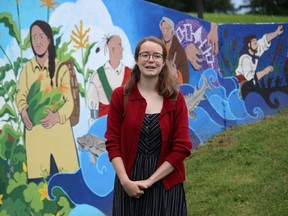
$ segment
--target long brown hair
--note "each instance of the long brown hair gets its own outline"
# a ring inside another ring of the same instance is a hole
[[[30,42],[34,55],[36,56],[37,54],[32,44],[32,29],[34,26],[38,26],[44,33],[50,41],[50,43],[48,47],[49,58],[48,65],[49,74],[51,81],[51,86],[53,86],[53,82],[52,80],[54,76],[55,70],[55,65],[56,51],[53,38],[53,33],[52,29],[50,25],[44,21],[38,20],[37,20],[31,24],[30,29]]]
[[[178,95],[178,84],[177,80],[172,74],[167,65],[165,63],[159,75],[158,84],[157,82],[156,89],[159,95],[173,99],[176,99]],[[167,51],[163,42],[158,38],[153,36],[148,36],[150,37],[143,38],[137,45],[135,50],[134,57],[134,58],[137,63],[140,50],[142,44],[148,41],[158,44],[162,47],[163,55],[163,61],[167,61]],[[128,95],[139,81],[140,79],[140,70],[137,64],[135,64],[131,71],[130,78],[124,88],[124,93]]]

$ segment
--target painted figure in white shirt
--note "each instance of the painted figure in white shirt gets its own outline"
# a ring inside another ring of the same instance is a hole
[[[107,114],[110,101],[111,94],[114,89],[125,84],[130,76],[130,68],[124,65],[121,61],[123,57],[123,48],[121,38],[117,35],[113,35],[109,37],[108,36],[105,46],[107,46],[109,54],[109,60],[102,66],[97,69],[92,75],[90,79],[88,88],[87,93],[88,103],[88,107],[90,110],[91,115],[88,123],[90,127],[94,121],[98,118]]]
[[[250,35],[244,38],[243,42],[244,44],[241,55],[239,59],[238,66],[235,71],[236,75],[241,87],[241,94],[244,99],[250,91],[253,91],[258,81],[268,74],[274,70],[274,68],[271,64],[267,66],[262,70],[256,71],[258,63],[258,59],[262,56],[264,52],[268,50],[271,45],[271,41],[275,38],[283,33],[283,25],[279,25],[275,31],[264,35],[259,39],[256,38],[256,35]]]

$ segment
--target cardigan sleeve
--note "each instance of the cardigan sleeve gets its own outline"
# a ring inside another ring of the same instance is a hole
[[[184,159],[190,155],[191,154],[192,142],[189,135],[188,118],[188,111],[184,97],[180,91],[179,94],[176,104],[176,110],[173,117],[173,125],[171,139],[171,149],[165,160],[172,164],[175,167],[179,167],[183,163]]]
[[[118,87],[112,92],[111,99],[109,106],[109,109],[107,117],[107,128],[105,133],[106,143],[105,141],[106,147],[110,161],[115,157],[121,157],[121,147],[120,143],[121,139],[120,140],[121,134],[121,125],[123,117],[123,87]]]

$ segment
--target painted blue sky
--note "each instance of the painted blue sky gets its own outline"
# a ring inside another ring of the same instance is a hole
[[[55,5],[56,10],[50,11],[49,24],[54,27],[63,26],[62,31],[63,34],[62,41],[69,41],[70,39],[72,29],[75,29],[75,25],[79,25],[80,20],[82,19],[86,29],[90,28],[90,41],[101,41],[106,34],[117,34],[121,36],[123,45],[126,48],[123,61],[131,59],[131,51],[130,44],[124,31],[113,24],[109,13],[104,3],[100,0],[58,0],[59,5]],[[38,19],[47,21],[47,7],[39,7],[44,3],[39,0],[20,1],[19,0],[20,20],[22,40],[27,36],[31,24]],[[10,57],[12,61],[19,56],[19,48],[14,39],[8,34],[8,28],[3,25],[5,24],[0,24],[0,37],[1,41],[0,44],[6,54]],[[16,1],[10,1],[4,2],[1,0],[0,5],[0,13],[7,12],[12,15],[14,21],[18,24]],[[4,53],[0,51],[0,65],[4,64],[8,61],[4,57]],[[32,53],[29,49],[25,55],[28,59]],[[103,54],[97,56],[98,59],[104,58]],[[128,66],[133,63],[127,62]]]
[[[124,32],[130,32],[127,36],[133,50],[139,38],[135,37],[136,32],[143,36],[160,34],[159,23],[163,14],[163,10],[165,10],[165,15],[173,17],[175,23],[186,17],[192,17],[187,14],[163,7],[157,7],[157,5],[141,0],[126,0],[124,1],[112,0],[56,0],[60,5],[53,5],[57,10],[48,12],[50,16],[49,21],[50,25],[57,24],[62,24],[65,28],[69,28],[69,25],[77,23],[81,19],[86,20],[85,24],[87,27],[94,26],[101,27],[102,30],[108,32],[111,25],[116,26],[120,26]],[[37,19],[47,21],[47,7],[40,7],[44,3],[39,0],[28,0],[30,1],[19,0],[20,22],[23,37],[26,36],[30,26]],[[12,48],[16,46],[15,41],[11,41],[11,38],[8,33],[8,29],[2,24],[0,24],[0,44],[7,53],[13,58],[13,55],[18,56],[20,55]],[[16,1],[8,1],[0,0],[0,13],[7,12],[11,14],[18,26],[18,19]],[[0,52],[0,63],[4,56],[3,52]],[[139,7],[142,8],[135,13],[135,7]],[[143,28],[144,23],[146,27],[149,22],[149,28]],[[131,52],[131,50],[124,50],[124,52]],[[151,22],[155,22],[155,25],[151,25]],[[11,50],[6,50],[7,46]],[[119,10],[119,8],[123,8],[123,10]],[[124,40],[124,45],[127,45]],[[127,19],[128,16],[131,19]],[[107,27],[105,30],[105,24]]]
[[[39,19],[47,21],[47,7],[40,8],[40,6],[44,3],[39,0],[19,0],[19,4],[20,20],[21,29],[29,29],[29,26],[37,19]],[[1,0],[0,3],[0,13],[4,13],[6,12],[12,15],[13,20],[18,24],[18,19],[16,1],[12,1]],[[5,24],[0,24],[0,45],[5,49],[7,48],[6,47],[12,43],[10,35],[8,33],[8,29],[3,25]],[[77,0],[57,0],[58,3],[59,1],[59,5],[55,5],[55,9],[56,8],[62,3],[69,2],[74,2]],[[0,52],[0,58],[3,58],[3,52]]]

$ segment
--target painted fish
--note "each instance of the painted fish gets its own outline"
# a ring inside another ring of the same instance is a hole
[[[92,164],[96,164],[97,158],[100,154],[106,151],[105,140],[94,135],[88,134],[86,134],[81,137],[77,138],[77,141],[79,145],[79,150],[83,150],[83,149],[90,152],[91,154],[91,162]]]
[[[196,117],[194,110],[199,104],[202,100],[206,100],[207,99],[205,95],[206,90],[208,89],[211,91],[213,91],[206,77],[202,73],[203,83],[203,84],[201,88],[196,87],[193,93],[189,93],[185,95],[184,96],[189,113],[189,116],[193,119],[197,118]]]

